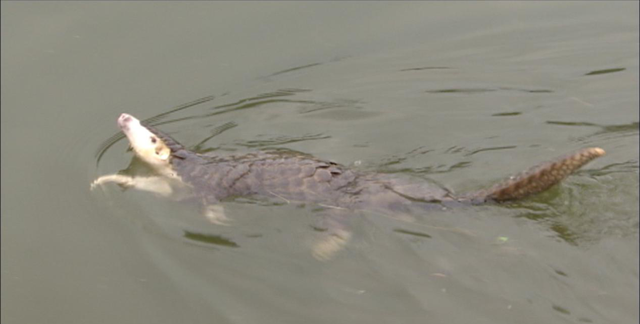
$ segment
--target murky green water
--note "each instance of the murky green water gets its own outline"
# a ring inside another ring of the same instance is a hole
[[[511,323],[638,323],[638,3],[170,3],[30,3],[2,2],[2,321],[9,323]],[[244,152],[275,147],[297,150],[365,170],[384,171],[425,178],[458,192],[480,189],[535,164],[582,147],[601,146],[607,153],[554,189],[527,200],[505,205],[470,206],[415,214],[415,221],[353,210],[347,223],[354,232],[349,246],[326,263],[311,257],[319,208],[238,200],[224,203],[232,226],[208,224],[195,204],[178,203],[111,186],[90,193],[89,184],[95,177],[127,168],[132,156],[114,121],[122,111],[149,120],[192,149],[205,152],[226,151]]]

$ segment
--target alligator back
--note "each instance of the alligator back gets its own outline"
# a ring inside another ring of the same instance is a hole
[[[182,180],[192,186],[196,195],[209,202],[235,197],[248,196],[268,197],[289,202],[301,202],[316,203],[328,206],[347,208],[366,209],[380,208],[387,209],[402,209],[415,202],[431,202],[450,199],[446,190],[419,179],[404,177],[388,174],[355,171],[336,163],[319,160],[307,155],[294,152],[278,151],[276,152],[261,152],[238,156],[221,157],[192,154],[175,162],[175,169]]]
[[[231,197],[246,196],[268,196],[287,200],[323,203],[330,203],[340,198],[340,194],[348,187],[355,184],[358,174],[336,163],[321,161],[306,155],[293,152],[259,152],[240,156],[212,156],[192,154],[183,159],[176,160],[174,167],[179,176],[187,183],[193,187],[197,195],[204,197],[208,200],[219,200]]]

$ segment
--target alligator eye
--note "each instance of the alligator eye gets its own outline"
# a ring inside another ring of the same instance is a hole
[[[156,138],[152,136],[151,138],[151,142],[155,144],[157,141],[157,139]]]

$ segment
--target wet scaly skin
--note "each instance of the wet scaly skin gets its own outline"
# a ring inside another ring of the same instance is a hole
[[[461,199],[469,199],[473,201],[493,201],[500,202],[525,198],[526,197],[546,190],[558,183],[575,171],[594,159],[604,155],[605,151],[600,148],[585,148],[574,153],[563,156],[551,161],[540,164],[526,171],[488,189],[482,190],[467,196]]]

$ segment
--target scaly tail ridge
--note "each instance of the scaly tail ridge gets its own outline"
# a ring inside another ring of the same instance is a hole
[[[462,199],[476,202],[493,201],[499,202],[520,199],[544,191],[553,186],[584,165],[594,159],[604,155],[605,151],[600,148],[586,148],[576,152],[536,166],[522,173],[492,187],[488,189],[478,191],[464,197]]]

